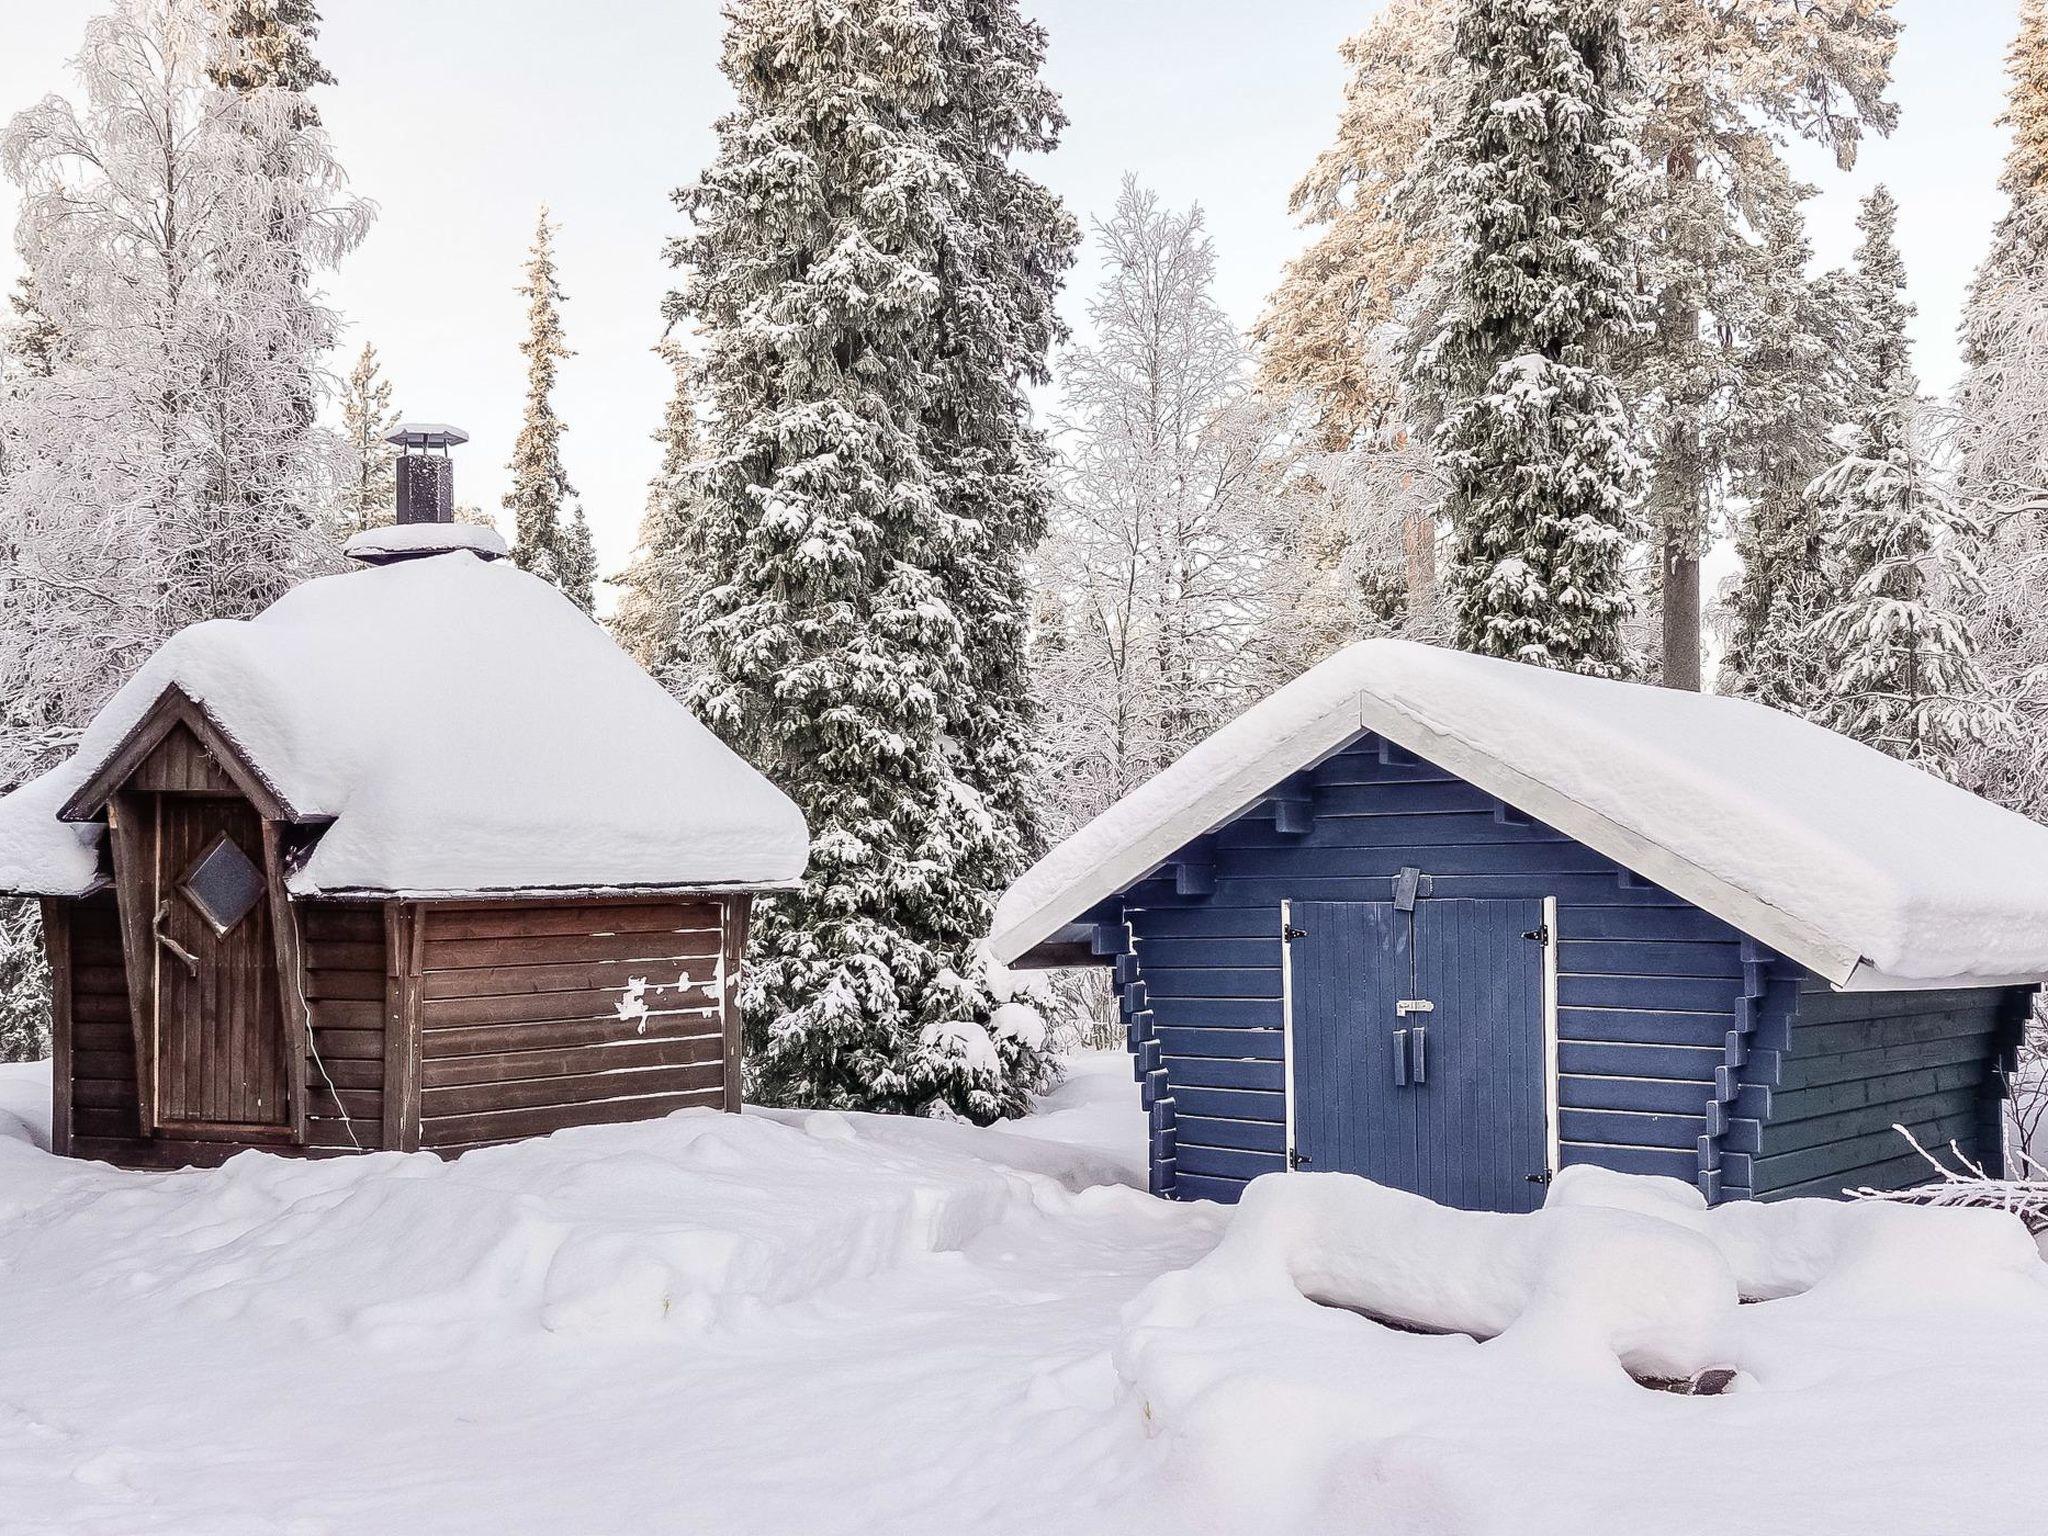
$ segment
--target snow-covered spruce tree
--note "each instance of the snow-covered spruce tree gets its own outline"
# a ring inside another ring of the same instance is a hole
[[[1066,335],[1054,303],[1079,241],[1078,225],[1053,193],[1014,162],[1054,150],[1067,121],[1057,95],[1041,78],[1047,34],[1022,14],[1021,0],[926,0],[901,12],[933,35],[917,90],[918,136],[947,174],[930,185],[938,220],[926,271],[935,284],[930,396],[922,408],[921,431],[948,535],[938,543],[935,570],[962,625],[968,687],[947,701],[947,731],[955,746],[957,772],[987,815],[963,823],[961,861],[997,892],[1041,850],[1037,806],[1036,711],[1026,650],[1030,601],[1024,557],[1045,533],[1052,496],[1050,449],[1033,422],[1025,388],[1050,383],[1049,353]]]
[[[1431,148],[1427,173],[1456,214],[1459,257],[1451,271],[1445,319],[1414,362],[1414,382],[1441,404],[1434,445],[1457,545],[1451,576],[1459,645],[1467,649],[1580,672],[1619,676],[1627,670],[1620,631],[1631,606],[1623,575],[1628,533],[1643,474],[1610,358],[1638,319],[1623,239],[1627,186],[1635,161],[1617,99],[1630,77],[1616,0],[1466,0],[1457,27],[1456,52],[1468,76],[1468,95]]]
[[[594,613],[595,589],[598,578],[598,565],[593,536],[584,511],[579,501],[572,509],[568,520],[562,528],[556,554],[554,579],[565,595],[586,614]]]
[[[322,19],[310,0],[205,0],[215,17],[218,38],[225,46],[220,47],[208,75],[215,85],[238,91],[275,87],[298,97],[297,112],[308,122],[318,122],[317,110],[307,95],[315,85],[335,84],[334,77],[311,51]]]
[[[1063,835],[1148,778],[1243,707],[1252,689],[1274,680],[1258,652],[1269,635],[1262,581],[1276,554],[1269,501],[1274,430],[1249,395],[1247,350],[1213,292],[1215,252],[1199,208],[1173,212],[1127,175],[1112,216],[1094,227],[1104,275],[1087,307],[1091,339],[1063,356],[1057,433],[1064,449],[1053,534],[1039,558],[1044,638],[1038,671],[1048,729],[1048,796]]]
[[[1829,582],[1824,514],[1810,487],[1840,454],[1834,433],[1851,416],[1849,281],[1839,272],[1814,280],[1805,273],[1811,254],[1796,204],[1789,195],[1760,204],[1757,245],[1742,258],[1753,269],[1742,274],[1740,321],[1730,352],[1730,368],[1740,382],[1730,395],[1727,437],[1732,486],[1745,503],[1735,534],[1741,569],[1727,593],[1729,633],[1715,688],[1816,720],[1827,710],[1829,677],[1810,630],[1837,597]]]
[[[1861,402],[1852,450],[1814,486],[1830,517],[1827,541],[1840,597],[1812,628],[1829,676],[1824,724],[1945,777],[1954,777],[1962,750],[1997,735],[2004,722],[1976,659],[1963,611],[1974,604],[1980,585],[1972,546],[1982,530],[1956,499],[1936,463],[1910,360],[1905,270],[1896,241],[1896,203],[1882,185],[1865,200],[1859,218],[1850,354]]]
[[[1031,532],[1038,478],[1016,391],[1028,341],[1052,316],[1017,312],[1014,284],[1049,285],[1064,256],[1035,242],[1049,200],[1003,168],[1008,152],[1050,141],[1055,104],[1035,78],[1043,36],[1019,22],[1012,0],[884,0],[857,8],[822,8],[806,0],[740,0],[729,8],[723,63],[738,100],[717,126],[718,152],[698,184],[678,194],[695,227],[671,249],[686,275],[668,318],[695,322],[707,346],[700,381],[710,434],[689,476],[707,582],[693,630],[707,670],[690,695],[701,716],[795,798],[808,816],[814,847],[802,890],[764,904],[742,1000],[750,1035],[751,1094],[771,1102],[964,1114],[983,1121],[1020,1110],[1049,1073],[1041,1036],[1021,1010],[997,1010],[975,958],[996,891],[1022,855],[1007,818],[969,776],[978,747],[1014,718],[982,691],[1011,686],[1012,560]],[[961,312],[978,299],[999,306],[975,317]]]
[[[621,595],[609,625],[619,644],[654,677],[679,696],[687,693],[697,673],[692,665],[691,628],[704,588],[703,567],[694,542],[698,532],[687,474],[698,453],[698,436],[690,383],[690,358],[679,346],[666,342],[660,349],[673,374],[673,386],[657,439],[662,456],[650,485],[631,564],[614,582]]]
[[[588,611],[588,582],[580,599],[568,584],[579,554],[568,547],[564,505],[574,494],[561,458],[561,438],[567,429],[555,412],[552,399],[561,361],[573,355],[564,338],[560,307],[565,298],[559,284],[553,241],[558,228],[543,205],[519,293],[527,299],[528,331],[519,348],[527,360],[527,391],[523,416],[509,468],[512,480],[502,504],[514,521],[511,557],[520,567],[555,583]]]
[[[395,514],[395,463],[398,451],[385,440],[399,423],[390,381],[383,375],[374,345],[365,343],[344,385],[341,403],[342,431],[350,460],[337,500],[337,520],[342,537],[393,521]]]

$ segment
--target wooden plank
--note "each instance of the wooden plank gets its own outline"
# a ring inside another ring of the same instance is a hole
[[[357,970],[318,970],[306,974],[306,994],[309,1002],[332,1000],[380,1001],[384,995],[383,976],[377,973]]]
[[[488,1141],[529,1137],[584,1125],[609,1124],[661,1117],[689,1107],[721,1108],[723,1089],[715,1086],[693,1092],[483,1113],[430,1120],[423,1125],[421,1135],[423,1148],[452,1148]]]
[[[578,1105],[620,1098],[641,1098],[670,1093],[722,1090],[723,1066],[717,1062],[599,1071],[581,1075],[469,1084],[421,1089],[422,1123],[452,1117],[549,1106]]]
[[[74,1058],[72,902],[47,897],[39,905],[51,978],[52,1026],[51,1150],[58,1156],[69,1156],[73,1132],[72,1117],[74,1098]],[[131,1103],[134,1090],[131,1082],[127,1089]]]
[[[306,967],[297,919],[286,889],[281,825],[267,818],[260,821],[264,869],[278,975],[278,1001],[285,1034],[287,1115],[294,1141],[304,1141],[308,1111],[308,1064],[310,1009],[307,998]]]
[[[2000,1021],[1994,1010],[1982,1008],[1931,1010],[1924,1013],[1891,1015],[1876,1019],[1810,1024],[1802,1020],[1795,1022],[1792,1037],[1793,1052],[1800,1057],[1816,1057],[1935,1040],[1986,1036],[2000,1028]]]
[[[644,1029],[620,1019],[615,1013],[595,1019],[474,1024],[455,1028],[424,1030],[422,1037],[423,1060],[430,1061],[521,1051],[578,1047],[591,1048],[629,1041],[721,1040],[722,1023],[713,1009],[700,1009],[684,1013],[649,1016]]]
[[[606,989],[449,999],[421,1000],[422,1023],[429,1029],[445,1029],[479,1024],[584,1020],[618,1017],[618,1006],[626,990],[624,985]],[[658,995],[644,998],[652,1018],[696,1016],[717,1017],[717,1005],[694,986],[686,995],[699,1000],[687,1006],[674,1006]]]
[[[310,1004],[313,1030],[318,1031],[341,1029],[383,1031],[385,1018],[384,1000],[380,997],[376,999],[314,999]]]
[[[117,996],[76,991],[74,978],[74,989],[71,1001],[72,1015],[75,1022],[81,1025],[89,1023],[110,1025],[122,1031],[128,1040],[128,1049],[133,1050],[130,1003],[124,988]]]
[[[451,971],[426,971],[421,978],[422,999],[468,998],[616,988],[623,989],[637,979],[655,986],[673,986],[685,977],[693,985],[715,980],[718,952],[715,942],[703,954],[652,961],[598,961],[562,964],[508,965]]]
[[[1154,1032],[1166,1057],[1189,1056],[1210,1056],[1234,1059],[1260,1058],[1280,1060],[1283,1052],[1283,1033],[1277,1029],[1242,1029],[1184,1028],[1155,1023]]]
[[[133,1064],[134,1058],[134,1042],[125,1012],[119,1021],[98,1021],[79,1019],[74,1024],[74,1049],[78,1051],[120,1052]]]
[[[410,1152],[420,1148],[419,1075],[422,1055],[419,974],[414,962],[419,944],[420,910],[416,903],[390,902],[384,906],[385,971],[382,979],[385,1020],[382,1034],[384,1077],[382,1112],[382,1144],[386,1149]]]
[[[1712,978],[1740,978],[1743,973],[1739,947],[1736,943],[1673,941],[1638,939],[1562,939],[1557,949],[1559,974]]]
[[[383,1096],[380,1090],[363,1090],[340,1087],[330,1090],[325,1082],[316,1079],[309,1089],[309,1109],[311,1118],[331,1121],[343,1118],[362,1122],[370,1130],[362,1136],[365,1149],[375,1145],[383,1111]]]
[[[1810,1058],[1795,1056],[1785,1063],[1778,1086],[1789,1091],[1858,1079],[1972,1062],[1981,1063],[1987,1074],[1990,1067],[1989,1036],[1968,1036],[1960,1038],[1929,1040]]]
[[[66,1072],[67,1080],[92,1079],[125,1083],[132,1095],[136,1083],[133,1053],[125,1049],[118,1051],[81,1050],[73,1048]],[[53,1060],[53,1078],[56,1072]]]
[[[1247,1179],[1284,1170],[1284,1158],[1278,1150],[1264,1152],[1241,1149],[1177,1145],[1174,1153],[1178,1172]]]
[[[338,1088],[375,1089],[381,1091],[384,1080],[384,1066],[382,1060],[341,1058],[332,1057],[323,1052],[317,1064],[309,1063],[309,1091],[330,1081]]]
[[[717,905],[703,901],[678,903],[672,899],[654,902],[593,900],[574,903],[525,904],[516,902],[463,906],[435,905],[432,930],[436,941],[504,937],[532,937],[694,929],[716,932],[720,925]]]
[[[302,927],[308,946],[324,945],[372,944],[378,947],[380,955],[375,968],[382,971],[381,951],[384,935],[381,907],[356,905],[321,900],[306,902],[302,909]]]
[[[180,722],[172,726],[138,764],[123,786],[131,790],[210,794],[235,794],[235,786],[190,728]]]
[[[1175,1137],[1176,1158],[1183,1158],[1190,1147],[1244,1150],[1278,1155],[1284,1152],[1284,1127],[1277,1121],[1259,1121],[1200,1116],[1181,1112],[1176,1100]]]
[[[659,960],[706,957],[717,953],[720,938],[717,929],[661,930],[590,934],[429,940],[425,953],[425,968],[428,972],[550,963],[572,963],[599,960]]]
[[[122,1138],[139,1136],[140,1132],[137,1112],[133,1103],[119,1107],[75,1107],[73,1113],[73,1131],[74,1145],[83,1138],[94,1137]]]
[[[436,1058],[430,1051],[422,1067],[422,1092],[453,1086],[567,1077],[632,1068],[714,1064],[723,1060],[722,1036],[710,1035],[687,1038],[649,1040],[632,1038],[558,1048]]]
[[[1954,989],[1875,993],[1846,993],[1829,990],[1803,990],[1799,998],[1799,1017],[1801,1025],[1818,1024],[1973,1008],[1995,1011],[2005,995],[2002,989]]]
[[[322,1058],[330,1061],[338,1059],[383,1059],[386,1051],[386,1030],[322,1029],[319,1034]]]
[[[724,1078],[722,1088],[722,1108],[729,1113],[739,1113],[742,1107],[743,1025],[740,1003],[740,985],[749,934],[752,896],[744,894],[727,897],[722,905],[724,928],[720,1003]]]
[[[154,947],[150,926],[154,884],[152,845],[155,833],[153,801],[118,793],[106,802],[110,845],[115,873],[132,1046],[137,1064],[139,1112],[144,1133],[154,1128],[158,1098],[157,1065],[151,1029],[153,990],[151,981]],[[93,983],[89,989],[104,993],[105,987]]]
[[[309,969],[363,971],[381,976],[384,971],[385,946],[381,937],[374,940],[341,940],[330,938],[315,939],[308,935],[305,945],[305,963]]]

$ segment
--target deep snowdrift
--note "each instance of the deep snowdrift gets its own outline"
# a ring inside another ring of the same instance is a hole
[[[1120,1186],[1143,1125],[1124,1059],[1087,1062],[1032,1121],[1010,1131],[831,1114],[682,1114],[654,1124],[587,1128],[445,1164],[418,1154],[304,1164],[249,1154],[214,1172],[150,1176],[54,1159],[38,1148],[46,1069],[0,1069],[0,1536],[343,1536],[713,1532],[1128,1536],[1364,1530],[1498,1536],[2018,1531],[2038,1523],[2037,1427],[2048,1420],[2048,1272],[2014,1222],[1991,1214],[1815,1204],[1707,1211],[1682,1186],[1613,1176],[1566,1176],[1537,1217],[1475,1217],[1334,1175],[1262,1180],[1239,1210],[1166,1204]],[[1704,1363],[1738,1372],[1729,1396],[1691,1399],[1645,1389],[1625,1372],[1682,1374]],[[1363,1316],[1467,1332],[1425,1336]]]

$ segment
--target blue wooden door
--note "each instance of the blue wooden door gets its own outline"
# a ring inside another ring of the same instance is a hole
[[[1457,1207],[1525,1211],[1540,1204],[1548,1156],[1546,1054],[1543,1008],[1543,904],[1538,900],[1421,900],[1410,913],[1386,903],[1294,903],[1288,947],[1296,1161],[1312,1170],[1350,1172]]]

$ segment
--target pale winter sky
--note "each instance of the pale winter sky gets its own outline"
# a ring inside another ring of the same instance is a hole
[[[565,451],[610,573],[627,557],[653,462],[666,373],[650,351],[671,272],[661,261],[662,242],[682,226],[668,193],[700,169],[712,147],[710,124],[728,100],[716,65],[721,27],[716,0],[329,0],[319,51],[340,81],[321,93],[321,108],[357,187],[383,210],[369,240],[329,285],[352,326],[333,366],[343,372],[363,339],[376,343],[406,414],[462,424],[473,436],[458,460],[458,494],[496,509],[521,402],[519,269],[541,201],[563,222],[560,253],[573,358],[563,369],[557,404],[572,430]],[[1221,299],[1248,325],[1302,237],[1286,214],[1286,192],[1332,133],[1343,78],[1335,46],[1378,8],[1365,0],[1025,0],[1052,35],[1049,71],[1072,120],[1064,146],[1038,169],[1084,220],[1104,212],[1128,168],[1174,203],[1202,203],[1219,248]],[[2016,0],[1898,0],[1906,29],[1896,68],[1902,127],[1846,177],[1809,155],[1801,168],[1827,190],[1811,214],[1822,262],[1844,261],[1853,243],[1854,197],[1881,179],[1902,202],[1902,238],[1919,310],[1919,367],[1931,387],[1954,377],[1953,327],[1964,287],[1996,216],[2003,50],[2015,24]],[[5,0],[0,30],[0,115],[72,85],[66,65],[101,0]],[[1092,246],[1065,301],[1074,320],[1092,276]],[[0,183],[0,224],[13,228],[14,189]],[[11,287],[17,262],[10,242],[0,256],[0,281]]]

